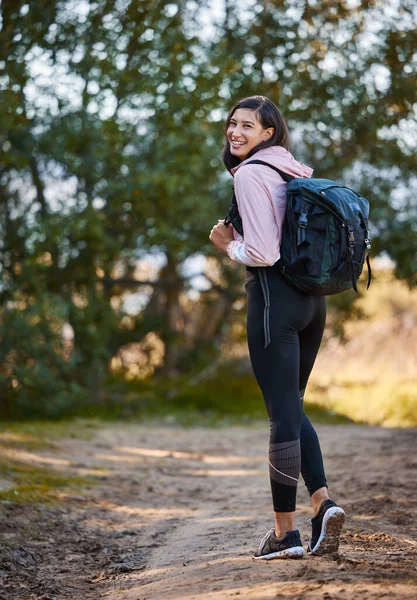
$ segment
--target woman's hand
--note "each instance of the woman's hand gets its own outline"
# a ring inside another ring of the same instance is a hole
[[[224,226],[224,220],[219,220],[217,224],[213,227],[209,236],[210,241],[217,247],[224,252],[227,252],[227,247],[230,241],[233,241],[234,239],[233,231],[231,226]]]

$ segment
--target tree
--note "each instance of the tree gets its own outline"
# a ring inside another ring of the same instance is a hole
[[[7,0],[1,6],[0,60],[5,64],[0,86],[4,109],[0,116],[0,246],[2,343],[8,345],[6,324],[23,319],[29,332],[32,304],[61,306],[60,315],[73,330],[73,352],[66,376],[99,399],[112,358],[126,345],[143,340],[153,331],[163,342],[166,354],[158,375],[175,377],[184,369],[191,371],[218,355],[234,321],[241,318],[241,307],[233,301],[242,296],[241,267],[224,260],[207,240],[212,224],[225,214],[231,183],[221,165],[222,128],[227,109],[240,97],[262,92],[280,106],[292,132],[295,156],[315,168],[315,175],[343,179],[371,199],[374,254],[386,250],[396,262],[397,275],[414,284],[416,271],[415,140],[416,73],[414,55],[416,39],[414,2],[398,0],[398,12],[388,11],[386,0],[317,3],[279,0],[266,3],[248,2],[225,1],[224,17],[211,25],[211,37],[202,32],[208,2],[124,0],[72,2],[39,0],[29,3]],[[193,301],[190,259],[204,256],[210,260],[204,274],[209,288]],[[151,256],[162,257],[162,266],[153,279],[138,278],[138,261]],[[126,294],[141,293],[142,308],[134,314],[126,308]],[[28,365],[37,362],[35,335],[32,354],[21,354]],[[49,352],[59,352],[51,341]]]

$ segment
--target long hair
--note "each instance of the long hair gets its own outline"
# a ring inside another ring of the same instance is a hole
[[[261,149],[273,146],[281,146],[288,150],[290,149],[290,141],[289,132],[285,121],[276,105],[265,96],[256,95],[239,100],[229,111],[224,129],[225,136],[231,119],[236,110],[240,108],[245,108],[255,110],[258,119],[264,129],[270,128],[274,128],[274,133],[269,139],[260,143],[252,149],[246,158],[250,157],[256,152]],[[233,155],[230,150],[229,142],[226,137],[226,142],[221,155],[224,164],[229,171],[240,163],[241,159]]]

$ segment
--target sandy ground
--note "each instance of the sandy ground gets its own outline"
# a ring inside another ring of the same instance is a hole
[[[59,451],[27,452],[26,460],[47,464],[61,471],[98,477],[99,484],[63,498],[61,504],[46,508],[1,504],[0,599],[37,600],[89,599],[124,600],[177,599],[249,599],[338,600],[417,599],[416,441],[417,430],[395,430],[344,425],[318,426],[332,495],[345,509],[347,516],[340,553],[326,557],[306,557],[300,560],[254,561],[251,554],[268,528],[272,526],[271,501],[267,468],[268,427],[266,423],[253,426],[211,429],[117,424],[96,431],[93,440],[61,439]],[[304,485],[300,484],[297,524],[306,545],[309,537],[310,504]]]

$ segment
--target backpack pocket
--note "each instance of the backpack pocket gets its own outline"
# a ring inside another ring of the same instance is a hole
[[[337,273],[345,270],[348,258],[348,234],[346,224],[336,217],[333,217],[333,221],[331,225],[330,246],[331,263],[330,276],[336,275]]]
[[[297,265],[304,265],[307,274],[312,277],[317,277],[321,278],[330,272],[331,262],[330,246],[329,244],[331,228],[332,215],[322,207],[318,205],[313,205],[307,215],[307,223],[304,229],[303,240],[297,244],[297,257],[296,261]]]

